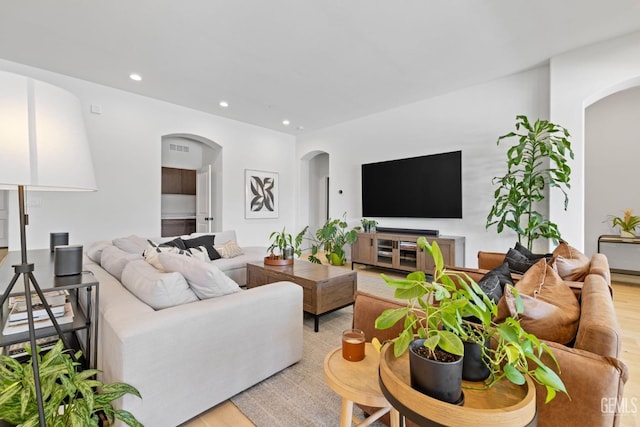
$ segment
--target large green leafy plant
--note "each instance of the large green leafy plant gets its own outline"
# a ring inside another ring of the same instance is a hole
[[[140,397],[138,390],[131,386],[123,383],[104,384],[94,378],[99,371],[92,369],[77,371],[78,362],[74,361],[69,352],[64,350],[62,341],[58,341],[55,346],[43,356],[38,353],[34,356],[38,358],[40,379],[46,426],[51,427],[86,427],[99,425],[98,412],[104,413],[111,424],[118,419],[133,427],[142,426],[130,412],[113,408],[111,402],[127,394],[131,394]],[[39,426],[39,416],[32,364],[31,360],[22,364],[11,357],[0,355],[0,418],[12,424],[27,427]],[[74,355],[77,361],[81,355],[80,351]],[[27,352],[31,355],[31,350],[27,346]]]
[[[543,201],[550,188],[558,188],[564,195],[564,210],[567,210],[568,200],[567,191],[570,187],[571,169],[567,160],[574,157],[569,138],[569,133],[565,128],[545,120],[537,120],[532,125],[526,116],[520,115],[516,117],[516,132],[511,132],[498,138],[497,145],[505,140],[515,138],[514,144],[507,150],[507,173],[503,176],[494,178],[492,183],[499,185],[494,194],[495,202],[487,217],[486,228],[495,225],[499,234],[506,226],[517,233],[519,242],[531,250],[534,241],[539,238],[550,238],[557,243],[561,237],[559,227],[538,210],[538,204]]]
[[[291,234],[286,232],[284,226],[281,232],[275,231],[270,234],[269,237],[271,244],[267,249],[267,253],[273,254],[277,251],[282,256],[287,248],[291,248],[293,252],[299,257],[302,252],[301,246],[304,236],[307,232],[309,226],[305,226],[295,237]]]
[[[342,265],[346,260],[346,255],[344,247],[348,244],[354,244],[358,237],[359,225],[348,230],[348,224],[346,221],[346,212],[341,219],[329,219],[321,228],[316,231],[315,238],[312,238],[311,253],[308,260],[321,265],[321,261],[318,257],[319,251],[324,251],[326,258],[330,264],[337,265]]]
[[[395,289],[394,295],[396,299],[407,300],[407,307],[386,310],[375,320],[375,328],[386,329],[403,320],[403,329],[394,342],[394,355],[398,357],[403,354],[416,336],[425,339],[424,344],[434,356],[436,347],[452,354],[463,356],[464,350],[463,341],[475,342],[481,346],[484,361],[491,373],[482,387],[489,388],[504,378],[519,386],[525,383],[525,376],[544,386],[547,392],[546,402],[553,399],[558,391],[566,393],[566,388],[557,373],[543,362],[542,355],[548,355],[559,370],[558,364],[549,346],[532,334],[527,333],[521,326],[517,318],[509,317],[502,323],[496,324],[493,320],[498,311],[497,306],[468,274],[445,268],[441,251],[436,242],[430,243],[422,236],[416,243],[432,256],[435,266],[432,281],[427,281],[424,272],[411,272],[406,279],[391,279],[382,275],[387,284]],[[514,295],[517,313],[521,314],[525,308],[515,288],[509,287],[508,291]],[[494,344],[486,347],[487,341]]]

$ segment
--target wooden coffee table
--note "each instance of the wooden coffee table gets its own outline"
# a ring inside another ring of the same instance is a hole
[[[305,312],[312,314],[315,318],[314,331],[319,332],[319,316],[345,307],[354,303],[354,297],[357,287],[357,272],[337,267],[317,264],[302,260],[296,260],[292,265],[280,266],[265,265],[261,263],[247,263],[247,289],[280,281],[291,281],[303,287],[303,308]]]

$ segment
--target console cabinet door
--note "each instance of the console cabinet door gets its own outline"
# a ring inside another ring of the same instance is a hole
[[[373,264],[373,253],[374,243],[373,234],[369,233],[358,233],[358,238],[356,242],[352,245],[351,250],[351,258],[353,263],[366,264]]]

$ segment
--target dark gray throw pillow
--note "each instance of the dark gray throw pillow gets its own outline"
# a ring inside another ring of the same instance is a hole
[[[522,254],[528,259],[531,261],[536,261],[542,258],[546,258],[548,262],[552,257],[554,255],[550,253],[544,254],[536,254],[532,252],[527,248],[522,245],[518,242],[516,242],[514,249]]]
[[[506,255],[505,260],[508,264],[509,268],[512,273],[523,274],[533,265],[538,261],[536,260],[530,260],[523,254],[514,249],[510,248]]]
[[[177,248],[182,250],[186,250],[187,248],[181,238],[177,237],[179,238],[173,239],[173,240],[161,243],[160,246],[177,247]]]
[[[197,248],[201,246],[205,247],[207,251],[210,260],[215,260],[221,258],[220,254],[217,251],[214,247],[215,235],[205,235],[190,239],[182,239],[187,249],[193,248]]]
[[[499,277],[496,274],[488,273],[477,283],[484,292],[493,302],[497,304],[503,294],[503,289],[501,285]]]

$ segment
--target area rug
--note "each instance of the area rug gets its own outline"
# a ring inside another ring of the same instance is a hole
[[[342,331],[351,327],[353,312],[352,306],[324,315],[320,319],[319,333],[315,333],[313,317],[305,315],[304,324],[304,336],[303,359],[298,363],[280,372],[232,398],[231,401],[258,427],[334,427],[339,425],[341,402],[341,398],[326,385],[323,376],[323,364],[325,356],[333,349],[339,346]],[[376,275],[366,275],[358,273],[358,289],[363,291],[388,297],[392,295],[382,280]],[[362,419],[362,412],[356,409],[354,414]],[[384,426],[377,421],[373,426]]]

